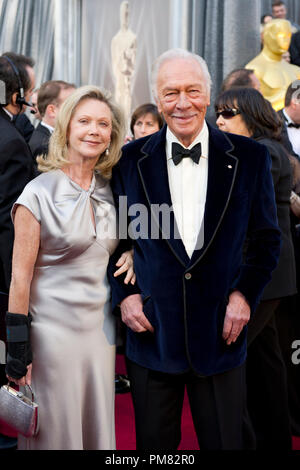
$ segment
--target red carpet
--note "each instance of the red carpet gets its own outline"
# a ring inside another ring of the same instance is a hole
[[[135,450],[135,431],[133,407],[130,393],[116,394],[116,407],[115,411],[116,419],[116,430],[117,450]],[[195,450],[199,449],[196,436],[194,430],[187,397],[185,397],[183,409],[182,422],[182,438],[179,450]],[[122,374],[126,374],[124,359],[122,355],[117,355],[117,363],[116,372]],[[0,423],[0,433],[12,436],[15,435],[9,431],[4,425]],[[300,438],[293,438],[293,450],[300,450]]]
[[[135,450],[135,429],[133,407],[130,393],[116,394],[116,430],[117,450]],[[185,397],[183,409],[182,422],[182,440],[179,449],[182,450],[197,450],[199,448],[192,421],[187,397]],[[117,363],[116,372],[122,374],[126,374],[126,371],[123,356],[117,354]],[[300,450],[300,438],[295,437],[293,440],[293,450]]]

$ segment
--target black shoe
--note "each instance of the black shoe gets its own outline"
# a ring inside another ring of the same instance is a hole
[[[127,376],[125,375],[120,374],[116,374],[115,377],[115,393],[126,393],[130,391],[130,382]]]

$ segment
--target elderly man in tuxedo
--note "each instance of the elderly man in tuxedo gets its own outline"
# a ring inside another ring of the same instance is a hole
[[[112,186],[120,212],[120,233],[123,238],[124,209],[128,211],[128,229],[134,248],[134,259],[137,282],[135,286],[124,286],[113,277],[113,259],[110,274],[113,307],[120,306],[122,319],[127,326],[126,354],[135,411],[137,449],[165,450],[176,449],[180,442],[181,413],[185,388],[188,394],[195,429],[201,449],[243,449],[242,428],[242,416],[245,403],[244,365],[246,356],[246,325],[277,262],[280,246],[280,234],[277,224],[269,155],[265,147],[248,138],[223,133],[209,126],[205,121],[206,109],[210,102],[210,76],[203,58],[184,50],[176,49],[165,52],[157,59],[153,71],[154,92],[159,110],[163,114],[166,124],[159,132],[127,144],[113,174]],[[250,240],[243,256],[246,233]],[[233,119],[238,118],[236,109]]]
[[[296,80],[290,84],[287,90],[285,97],[285,106],[282,110],[278,111],[278,113],[282,119],[287,132],[286,136],[283,140],[283,143],[289,152],[297,157],[300,162],[300,81]]]

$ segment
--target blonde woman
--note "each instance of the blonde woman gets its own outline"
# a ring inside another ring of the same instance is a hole
[[[18,449],[115,449],[114,414],[115,325],[110,308],[110,290],[107,280],[106,271],[109,258],[117,246],[115,209],[109,183],[112,168],[118,161],[124,136],[123,116],[106,93],[95,87],[78,88],[63,104],[50,142],[48,158],[39,157],[39,168],[43,173],[28,184],[14,206],[15,241],[13,256],[13,268],[7,317],[8,343],[7,377],[19,385],[32,384],[40,410],[40,430],[36,438],[19,437]],[[125,253],[118,273],[127,270],[127,282],[134,276],[130,260]]]

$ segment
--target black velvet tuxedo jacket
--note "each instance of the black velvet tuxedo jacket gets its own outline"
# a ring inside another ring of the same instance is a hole
[[[229,370],[243,363],[246,356],[246,327],[235,342],[228,347],[222,338],[223,322],[230,292],[236,288],[243,293],[254,311],[277,263],[280,247],[280,232],[277,224],[270,156],[265,147],[250,139],[221,132],[209,126],[208,183],[204,219],[204,245],[189,258],[181,239],[176,236],[174,212],[170,217],[170,234],[167,234],[157,213],[157,205],[172,206],[169,187],[165,147],[166,143],[166,127],[151,136],[134,141],[123,147],[123,154],[113,173],[112,186],[116,204],[120,201],[124,204],[124,195],[132,215],[139,205],[148,209],[148,220],[142,229],[142,237],[133,240],[134,252],[134,263],[137,280],[136,286],[127,286],[113,277],[115,259],[124,248],[125,242],[121,243],[109,267],[113,308],[117,307],[121,300],[133,293],[140,293],[144,302],[144,312],[155,329],[154,333],[135,333],[127,327],[126,353],[130,360],[150,369],[175,374],[192,369],[199,375],[206,376]],[[155,239],[151,238],[151,223],[160,225],[160,236]],[[242,256],[246,233],[250,239],[246,259]],[[129,215],[129,227],[137,216]],[[124,207],[119,212],[124,221]]]
[[[34,159],[35,160],[37,156],[43,154],[47,154],[48,152],[48,148],[49,140],[51,136],[49,129],[44,126],[40,123],[38,125],[33,132],[33,133],[29,141],[29,145]]]
[[[34,169],[32,156],[29,148],[23,137],[17,129],[3,109],[0,106],[0,291],[7,292],[9,288],[11,275],[11,266],[12,250],[14,238],[14,232],[10,214],[11,209],[13,204],[21,193],[26,185],[34,176]]]

